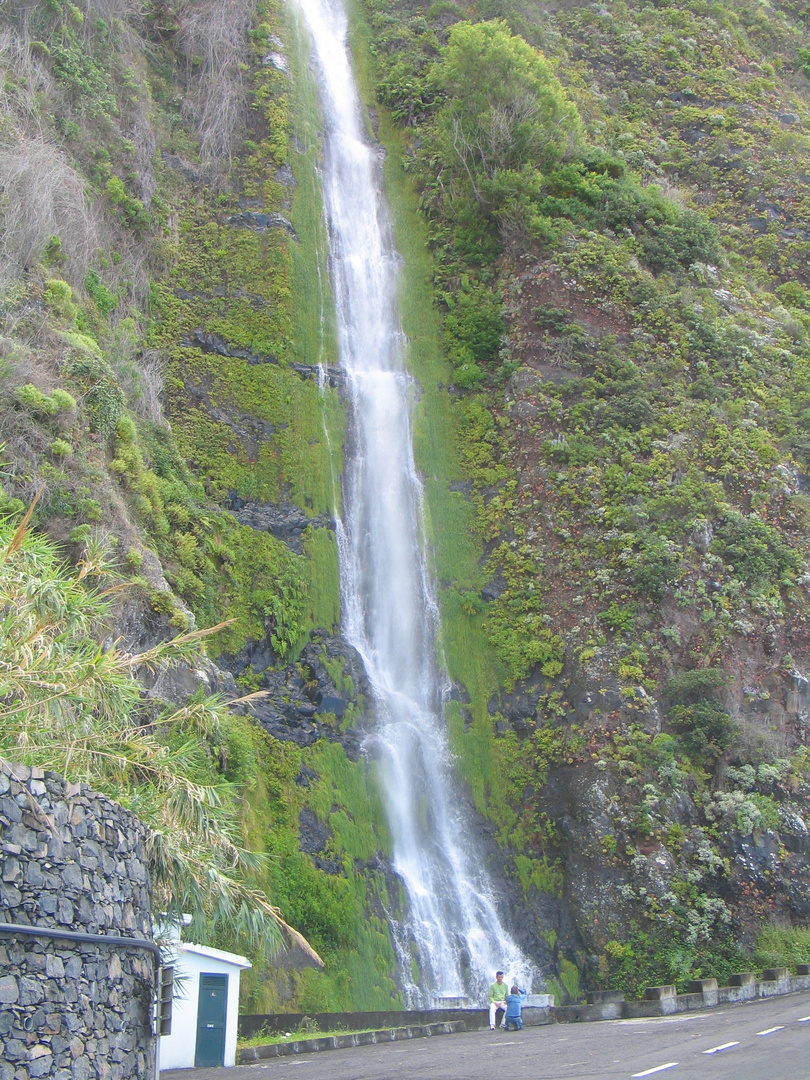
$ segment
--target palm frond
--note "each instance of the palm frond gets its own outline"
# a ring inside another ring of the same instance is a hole
[[[104,647],[99,642],[118,585],[109,583],[110,567],[102,550],[89,551],[75,573],[64,568],[52,543],[29,530],[33,504],[16,529],[0,521],[0,756],[57,771],[71,780],[82,780],[134,812],[149,827],[148,858],[159,908],[170,919],[189,911],[207,935],[223,928],[269,953],[293,939],[319,962],[312,950],[284,921],[265,895],[250,885],[249,874],[261,867],[266,856],[245,849],[240,836],[240,790],[211,768],[211,749],[216,745],[228,704],[216,695],[155,715],[137,678],[139,672],[164,668],[198,657],[201,642],[230,623],[190,632],[136,655],[121,648],[120,641]],[[248,705],[260,695],[249,695],[238,702]]]

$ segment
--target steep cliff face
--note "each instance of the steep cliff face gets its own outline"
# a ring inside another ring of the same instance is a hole
[[[3,230],[0,438],[4,444],[2,512],[19,515],[41,488],[32,523],[59,542],[66,558],[80,563],[89,547],[106,546],[124,586],[100,637],[138,654],[190,627],[225,623],[205,655],[167,671],[142,671],[143,685],[157,716],[163,703],[254,694],[224,731],[200,735],[200,783],[232,781],[243,791],[241,832],[250,846],[271,856],[253,881],[319,949],[328,966],[321,975],[302,953],[275,976],[260,957],[245,990],[255,1008],[389,1007],[399,1003],[385,913],[400,901],[387,896],[384,858],[389,843],[372,770],[359,751],[367,697],[363,667],[338,635],[339,601],[333,514],[341,470],[342,412],[334,363],[333,327],[318,179],[319,117],[303,39],[291,13],[272,3],[88,3],[23,4],[1,15],[0,60],[4,76],[0,146]],[[348,972],[364,971],[353,988]]]
[[[456,429],[482,554],[482,580],[447,577],[442,609],[462,608],[493,649],[500,688],[488,693],[486,718],[476,711],[476,691],[447,646],[452,671],[473,690],[450,724],[477,805],[491,817],[529,899],[561,894],[577,928],[545,923],[569,989],[578,975],[635,989],[649,978],[675,978],[736,962],[770,920],[786,925],[803,923],[807,911],[806,822],[807,533],[803,417],[808,340],[807,237],[803,224],[808,197],[806,13],[787,3],[765,10],[750,4],[489,5],[472,19],[450,4],[418,11],[407,3],[366,4],[377,59],[377,92],[402,128],[402,159],[421,193],[436,262],[434,276],[444,314],[444,340],[454,368]],[[569,141],[541,145],[538,132],[554,115]],[[523,47],[523,38],[544,51],[554,68]],[[529,84],[542,104],[523,109]]]
[[[453,6],[372,0],[352,12],[355,59],[367,102],[369,137],[382,140],[403,268],[400,304],[417,380],[416,453],[423,476],[443,621],[443,653],[455,687],[446,711],[460,776],[514,931],[567,995],[586,982],[627,986],[717,972],[757,946],[769,921],[798,926],[807,920],[808,527],[810,87],[805,5],[736,1]],[[360,753],[370,702],[360,660],[341,639],[333,515],[341,470],[343,419],[318,181],[320,119],[303,36],[290,12],[273,3],[83,1],[17,5],[2,17],[0,440],[5,443],[0,512],[19,514],[42,487],[34,518],[75,562],[98,536],[111,544],[129,587],[107,636],[138,652],[186,627],[228,621],[203,661],[149,686],[154,698],[177,701],[199,691],[259,692],[255,717],[208,750],[213,768],[248,786],[243,830],[273,860],[259,882],[327,960],[327,971],[256,968],[247,985],[252,1008],[388,1007],[399,1000],[386,918],[403,902],[385,861],[391,848],[372,764]]]

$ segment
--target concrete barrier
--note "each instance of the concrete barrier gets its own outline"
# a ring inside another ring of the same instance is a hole
[[[736,987],[742,987],[756,984],[756,978],[752,972],[732,974],[729,978],[729,986]]]
[[[241,1038],[252,1038],[258,1035],[273,1035],[306,1030],[309,1025],[316,1031],[324,1034],[362,1028],[372,1030],[397,1029],[415,1025],[474,1020],[482,1026],[488,1023],[488,1008],[443,1008],[438,1010],[388,1011],[329,1013],[308,1013],[249,1014],[240,1016],[238,1031]]]
[[[686,994],[678,994],[674,985],[646,987],[644,1000],[627,1002],[622,991],[607,990],[588,992],[586,1004],[553,1007],[554,997],[547,995],[532,995],[532,999],[552,1003],[542,1006],[526,1005],[521,1012],[526,1027],[555,1023],[572,1023],[625,1018],[642,1018],[672,1015],[728,1003],[745,1001],[810,989],[810,964],[797,965],[797,975],[791,976],[786,968],[767,969],[759,982],[751,971],[730,975],[728,987],[719,987],[716,978],[691,980]],[[318,1014],[318,1018],[333,1024],[348,1020],[358,1027],[379,1017],[408,1018],[412,1023],[392,1025],[353,1034],[341,1033],[243,1049],[239,1056],[240,1063],[249,1063],[268,1058],[477,1030],[488,1026],[488,1011],[484,1009],[451,1009],[421,1012],[333,1014]],[[271,1017],[245,1017],[240,1020],[240,1032],[244,1022],[274,1021],[270,1031],[294,1027],[293,1021],[299,1018],[286,1013]],[[435,1022],[420,1022],[432,1017]]]
[[[719,995],[718,983],[716,978],[707,979],[693,980],[688,983],[688,994],[702,995],[702,1004],[708,1006],[718,1005]]]
[[[764,969],[761,980],[757,983],[758,997],[765,998],[780,995],[791,991],[791,978],[787,968],[781,967],[780,968]]]
[[[554,1009],[550,1007],[541,1007],[543,1008],[523,1006],[521,1015],[525,1026],[538,1026],[547,1024],[553,1022],[552,1017]],[[551,1002],[555,999],[551,995]],[[468,1030],[472,1029],[468,1026]]]
[[[649,987],[645,989],[645,1000],[657,1003],[660,1007],[661,1011],[661,1015],[671,1015],[678,1011],[677,1004],[677,993],[675,985],[661,985],[663,986]]]
[[[623,991],[611,990],[600,990],[587,992],[586,999],[589,1004],[599,1005],[600,1004],[613,1004],[624,1003],[625,999],[625,995]]]
[[[777,982],[787,980],[790,976],[788,968],[784,967],[777,967],[779,968],[764,969],[762,975],[762,981],[775,981]]]

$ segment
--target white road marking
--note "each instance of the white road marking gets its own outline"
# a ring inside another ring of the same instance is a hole
[[[637,1080],[635,1079],[649,1076],[677,1066],[680,1063],[674,1062],[670,1063],[667,1063],[636,1074],[632,1074],[632,1080]]]
[[[708,1055],[717,1053],[732,1047],[739,1045],[739,1041],[735,1041],[733,1042],[729,1042],[704,1051],[702,1053]]]
[[[806,1016],[801,1018],[800,1018],[795,1022],[799,1022],[801,1023],[810,1021],[810,1016]]]
[[[763,1036],[768,1035],[775,1032],[783,1029],[785,1025],[780,1025],[755,1033],[759,1036]]]

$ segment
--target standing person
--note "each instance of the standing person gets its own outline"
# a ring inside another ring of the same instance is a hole
[[[503,971],[496,971],[496,981],[490,986],[489,997],[489,1007],[490,1029],[494,1030],[496,1025],[497,1013],[499,1009],[504,1012],[504,1017],[501,1023],[501,1027],[505,1029],[505,1001],[507,993],[507,988],[503,980]]]
[[[505,996],[506,1010],[503,1027],[507,1030],[511,1030],[511,1025],[514,1025],[515,1030],[521,1030],[523,1026],[521,1014],[522,1005],[525,1001],[527,996],[526,991],[520,990],[516,984],[511,987],[510,992]]]

